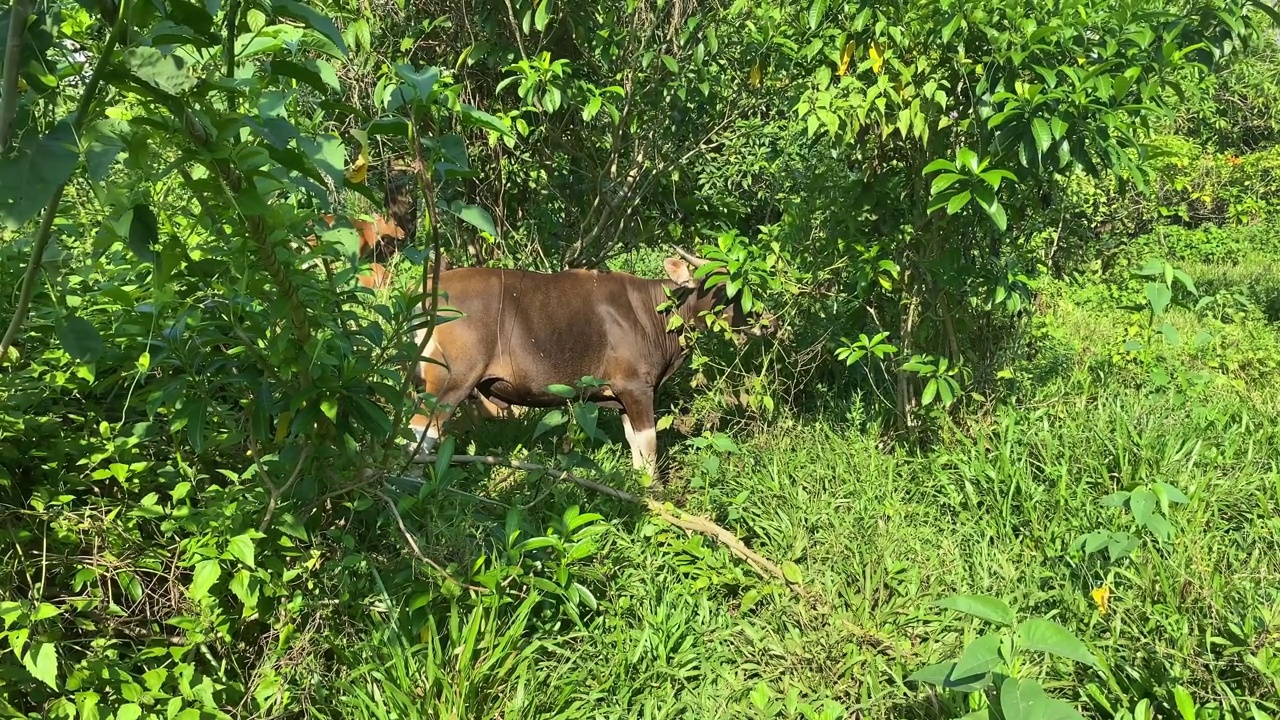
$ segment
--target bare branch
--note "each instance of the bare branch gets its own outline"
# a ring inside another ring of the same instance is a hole
[[[480,594],[488,594],[488,589],[464,583],[453,578],[443,567],[423,553],[413,535],[406,526],[401,515],[392,498],[383,493],[379,493],[380,497],[384,501],[417,559],[431,567],[451,581]]]
[[[688,532],[696,532],[710,537],[723,545],[731,552],[747,562],[758,574],[767,579],[779,579],[803,596],[807,594],[802,585],[790,582],[776,564],[751,550],[731,532],[708,519],[688,514],[679,509],[648,498],[643,498],[605,484],[575,476],[568,472],[533,463],[513,460],[497,456],[477,456],[455,455],[450,457],[451,464],[468,464],[506,467],[533,472],[544,472],[556,479],[573,483],[583,488],[629,503],[643,506],[652,514]],[[412,462],[422,464],[434,463],[438,456],[431,454],[415,456]]]

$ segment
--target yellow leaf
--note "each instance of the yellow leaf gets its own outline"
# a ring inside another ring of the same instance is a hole
[[[749,77],[750,82],[753,87],[757,87],[760,85],[762,77],[762,71],[759,61],[756,64],[752,66]]]
[[[840,55],[838,73],[841,77],[845,75],[852,60],[855,50],[855,43],[851,40],[843,48]]]
[[[291,428],[291,422],[294,414],[290,411],[286,411],[280,415],[277,421],[277,428],[274,439],[277,444],[282,444],[287,438]]]
[[[26,82],[23,78],[19,77],[17,80],[17,90],[20,92],[24,92],[29,88]]]
[[[362,149],[357,159],[345,172],[345,177],[348,183],[357,184],[365,183],[369,162],[366,152]]]
[[[1095,603],[1099,609],[1100,615],[1104,615],[1108,612],[1110,593],[1109,586],[1105,585],[1095,589],[1091,592],[1091,596]]]
[[[880,74],[883,68],[884,57],[878,43],[872,43],[868,51],[872,64],[873,71],[877,74]]]

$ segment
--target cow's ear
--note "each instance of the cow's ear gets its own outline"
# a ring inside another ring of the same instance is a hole
[[[670,278],[678,285],[685,287],[695,287],[697,282],[693,275],[693,271],[690,265],[682,258],[667,258],[664,262],[664,267]]]

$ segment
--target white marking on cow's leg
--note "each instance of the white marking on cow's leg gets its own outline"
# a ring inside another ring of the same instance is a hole
[[[633,452],[638,449],[638,458],[643,468],[653,480],[658,480],[657,454],[657,439],[655,429],[651,427],[641,430],[635,431],[636,441],[633,447]]]
[[[405,441],[405,450],[410,453],[416,453],[414,457],[422,457],[430,454],[434,448],[440,436],[440,422],[432,421],[421,415],[416,415],[410,420],[410,425],[413,431],[413,438]]]
[[[628,415],[622,414],[622,422],[625,436],[631,451],[633,468],[640,470],[645,470],[645,464],[640,449],[638,434],[634,431]]]

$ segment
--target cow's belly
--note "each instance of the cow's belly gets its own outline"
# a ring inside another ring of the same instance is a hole
[[[513,383],[503,378],[490,378],[481,382],[475,389],[487,398],[509,405],[543,408],[562,406],[569,402],[565,398],[549,392],[545,388],[535,387],[519,383]],[[606,388],[594,389],[587,395],[586,399],[605,407],[621,409],[621,405],[610,390]]]

